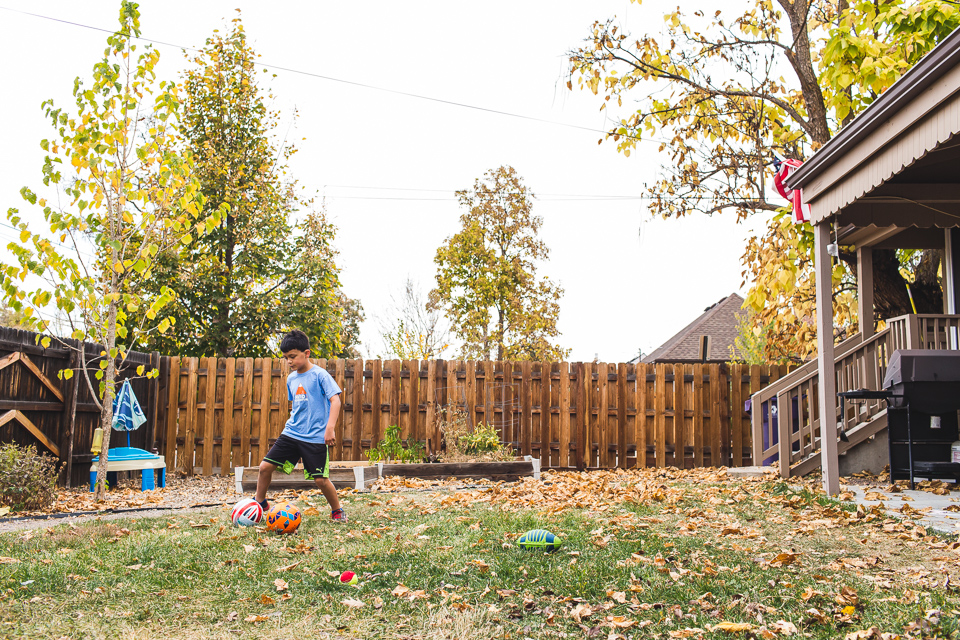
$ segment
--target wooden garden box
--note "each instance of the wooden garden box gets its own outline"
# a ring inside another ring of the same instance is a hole
[[[329,478],[337,489],[343,489],[352,488],[358,491],[363,491],[378,479],[378,469],[374,466],[368,466],[365,462],[349,466],[340,465],[331,467]],[[315,481],[304,478],[302,469],[295,469],[291,474],[287,475],[280,471],[274,473],[271,485],[271,490],[295,489],[300,490],[316,489]],[[235,470],[236,490],[237,495],[256,490],[259,471],[258,467],[237,467]]]

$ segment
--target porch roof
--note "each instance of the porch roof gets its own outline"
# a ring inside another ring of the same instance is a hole
[[[936,228],[960,226],[960,180],[956,168],[960,162],[960,29],[945,39],[836,136],[808,160],[786,182],[792,188],[801,188],[812,211],[812,222],[816,223],[835,215],[839,230],[844,230],[845,244],[879,245],[904,227],[916,227],[910,242],[920,248],[942,246],[943,233]]]

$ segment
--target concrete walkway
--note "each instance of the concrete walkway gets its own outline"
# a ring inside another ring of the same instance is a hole
[[[922,523],[925,527],[934,529],[940,532],[960,536],[960,511],[947,511],[946,507],[960,508],[960,494],[955,491],[948,495],[938,495],[923,491],[905,489],[896,493],[880,491],[873,487],[849,486],[841,486],[841,491],[855,493],[854,502],[870,507],[883,503],[891,515],[902,518],[909,517]],[[899,511],[905,505],[909,505],[911,509],[921,511],[929,507],[930,510],[920,514],[904,514]],[[866,500],[866,493],[878,493],[885,497],[881,500]]]

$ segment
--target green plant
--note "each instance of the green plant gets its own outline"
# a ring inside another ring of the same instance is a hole
[[[502,447],[500,443],[500,437],[496,429],[493,425],[485,424],[481,423],[475,427],[473,433],[466,433],[459,436],[458,443],[460,450],[467,454],[477,454],[489,452],[499,451]]]
[[[376,447],[364,452],[371,463],[380,462],[397,462],[406,463],[423,461],[425,454],[425,446],[420,442],[409,438],[405,440],[401,438],[400,428],[397,424],[387,427],[383,438]]]
[[[12,443],[0,445],[0,504],[10,507],[14,511],[37,510],[49,507],[55,499],[57,482],[61,467],[55,457],[39,454],[35,446],[22,447]]]

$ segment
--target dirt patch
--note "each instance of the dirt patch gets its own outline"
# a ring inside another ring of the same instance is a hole
[[[62,524],[75,524],[91,520],[106,521],[124,518],[145,518],[167,516],[176,513],[194,512],[210,509],[210,505],[230,505],[236,500],[233,477],[183,477],[172,475],[167,478],[167,487],[149,491],[140,491],[140,480],[122,480],[116,488],[110,491],[103,502],[96,502],[93,494],[85,487],[61,490],[50,509],[38,512],[10,513],[0,520],[0,533],[29,529],[52,527]]]

